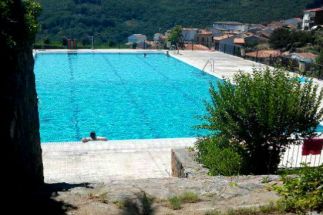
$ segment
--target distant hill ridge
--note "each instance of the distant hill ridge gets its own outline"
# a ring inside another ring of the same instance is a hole
[[[236,21],[252,23],[260,23],[289,18],[297,16],[301,16],[304,8],[320,4],[323,0],[176,0],[81,0],[37,0],[41,3],[43,10],[39,20],[41,24],[41,31],[38,35],[38,40],[48,38],[52,41],[61,41],[63,37],[75,38],[79,40],[83,40],[94,34],[97,42],[105,43],[109,41],[116,42],[124,42],[129,34],[138,33],[146,34],[150,39],[155,32],[163,32],[177,24],[187,27],[206,27],[211,26],[214,21]]]

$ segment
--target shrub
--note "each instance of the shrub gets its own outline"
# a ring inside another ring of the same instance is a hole
[[[171,196],[168,200],[170,208],[174,209],[172,210],[177,210],[181,209],[181,205],[182,203],[180,199],[181,198],[179,198],[176,196],[172,197]]]
[[[242,165],[242,159],[241,155],[236,151],[238,150],[228,146],[227,143],[221,142],[221,138],[217,137],[209,138],[201,140],[197,142],[198,154],[198,161],[205,165],[205,167],[209,168],[209,175],[223,175],[227,176],[236,175],[240,172]]]
[[[279,164],[281,155],[291,143],[296,143],[300,137],[306,138],[315,136],[315,130],[322,118],[323,110],[320,106],[323,95],[323,91],[318,89],[318,86],[311,81],[301,84],[297,79],[290,76],[286,71],[279,69],[255,69],[253,74],[238,73],[233,80],[234,84],[227,80],[218,83],[218,91],[211,85],[210,89],[211,99],[211,103],[206,103],[207,115],[203,117],[206,123],[198,127],[200,128],[210,130],[212,135],[215,139],[219,139],[231,146],[236,145],[231,149],[225,150],[216,148],[219,144],[206,143],[198,148],[202,150],[199,155],[207,166],[212,169],[214,165],[221,166],[216,162],[223,162],[230,165],[229,159],[233,159],[235,166],[238,164],[238,155],[233,152],[238,148],[242,150],[243,161],[247,164],[243,166],[250,168],[244,173],[262,174],[275,173]],[[219,172],[216,168],[212,171]]]
[[[309,210],[323,211],[323,165],[316,168],[311,168],[305,165],[304,168],[299,170],[296,176],[290,176],[286,175],[282,177],[283,185],[274,187],[277,192],[283,197],[280,202],[285,208],[285,210],[293,212],[301,212],[303,213]]]
[[[183,193],[182,195],[180,195],[179,199],[180,197],[181,202],[186,203],[195,203],[199,201],[199,198],[197,194],[193,192],[187,192]]]

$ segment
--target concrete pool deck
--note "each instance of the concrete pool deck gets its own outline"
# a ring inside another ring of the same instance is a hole
[[[105,182],[113,180],[153,178],[159,178],[170,177],[171,154],[170,151],[173,148],[180,148],[193,146],[197,138],[176,138],[172,139],[134,140],[115,141],[86,143],[86,144],[78,142],[72,143],[42,143],[45,182],[50,183],[62,182],[71,183],[94,182]],[[197,68],[206,72],[219,78],[232,79],[239,70],[250,73],[252,72],[253,68],[265,68],[265,65],[234,56],[215,51],[181,51],[178,55],[175,50],[168,53],[173,57]],[[40,53],[144,53],[166,53],[166,50],[112,50],[36,50],[33,54]],[[213,69],[210,64],[205,67],[205,63],[210,59],[214,60]],[[313,80],[322,88],[323,82],[316,79]]]
[[[161,178],[170,177],[171,165],[171,149],[189,147],[193,146],[197,138],[176,138],[174,139],[129,140],[119,141],[96,142],[82,143],[78,142],[58,143],[46,143],[42,144],[44,171],[45,183],[52,183],[64,182],[68,183],[74,183],[93,182],[91,183],[106,182],[116,180],[130,179]]]

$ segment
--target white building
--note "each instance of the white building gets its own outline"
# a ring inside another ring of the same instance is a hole
[[[155,33],[153,39],[155,42],[159,42],[165,39],[165,36],[163,34],[159,33]]]
[[[128,37],[128,43],[133,43],[131,44],[137,43],[135,44],[144,43],[147,39],[147,37],[145,35],[141,34],[134,34]]]
[[[198,33],[199,31],[199,29],[197,28],[183,28],[182,31],[183,41],[186,42],[195,41]]]
[[[220,32],[218,31],[224,32],[222,31],[231,32],[238,32],[236,33],[246,32],[248,29],[248,24],[244,24],[239,22],[214,22],[213,25],[212,32]]]
[[[317,8],[306,10],[305,9],[303,19],[302,26],[302,30],[309,30],[314,26],[319,25],[323,25],[323,7],[321,8]]]

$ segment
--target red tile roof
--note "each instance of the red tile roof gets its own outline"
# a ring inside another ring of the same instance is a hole
[[[194,44],[193,46],[193,50],[209,50],[209,48],[200,44]],[[185,44],[185,50],[192,50],[192,44]]]
[[[255,51],[246,53],[246,56],[256,58],[265,58],[276,57],[281,56],[281,52],[278,50],[258,50],[260,51]]]
[[[323,7],[319,8],[316,8],[305,10],[307,12],[314,12],[323,11]]]
[[[245,44],[245,39],[243,38],[235,38],[234,41],[235,44]]]
[[[297,55],[305,59],[316,59],[317,57],[318,56],[312,53],[308,52],[306,53],[294,53]]]

